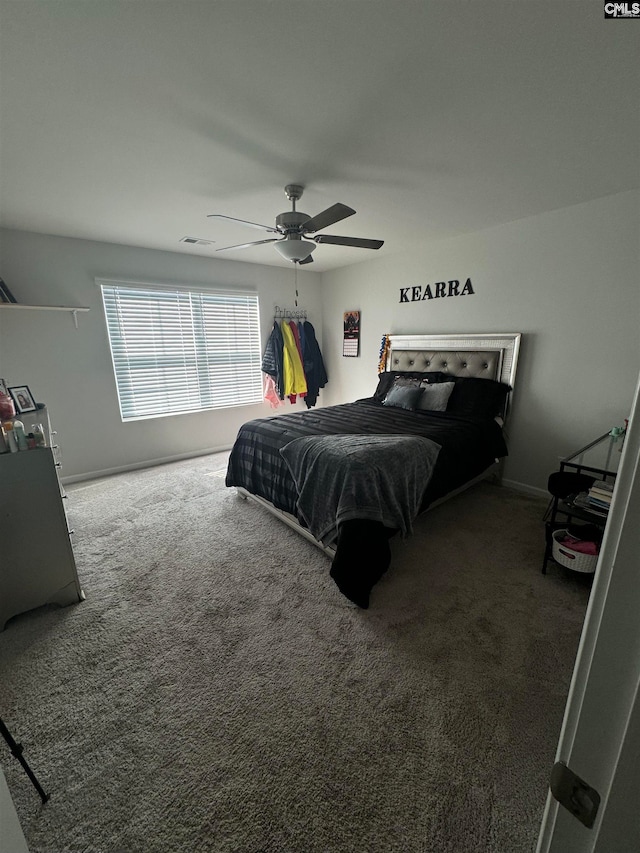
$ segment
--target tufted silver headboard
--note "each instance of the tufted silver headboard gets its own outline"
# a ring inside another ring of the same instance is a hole
[[[389,369],[404,371],[438,371],[452,374],[457,377],[477,377],[495,379],[500,376],[501,360],[501,351],[481,351],[471,350],[467,352],[463,351],[435,350],[398,350],[391,353]]]
[[[461,335],[390,335],[390,353],[387,362],[387,370],[420,371],[441,371],[457,377],[475,377],[493,379],[506,383],[514,388],[521,333],[497,334],[478,333]]]

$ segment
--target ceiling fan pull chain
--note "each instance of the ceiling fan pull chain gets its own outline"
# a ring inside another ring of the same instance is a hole
[[[295,299],[294,297],[295,306],[298,307],[298,287],[297,283],[298,263],[297,261],[294,261],[294,277]]]

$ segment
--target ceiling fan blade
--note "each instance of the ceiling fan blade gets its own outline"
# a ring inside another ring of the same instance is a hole
[[[298,265],[302,265],[312,263],[314,262],[313,256],[310,254],[304,259],[298,262]]]
[[[347,237],[331,235],[318,235],[311,238],[318,244],[322,243],[371,249],[378,249],[383,245],[384,241],[380,240],[367,239]]]
[[[302,224],[301,229],[302,233],[314,232],[331,225],[356,213],[355,210],[341,203],[337,203],[306,221]]]
[[[262,244],[278,242],[279,238],[270,238],[263,240],[257,241],[220,248],[215,251],[219,251],[217,252],[232,250],[241,249]]]
[[[224,215],[215,214],[211,214],[206,216],[209,218],[215,218],[224,219],[239,223],[262,230],[274,233],[278,233],[276,228],[247,221]]]

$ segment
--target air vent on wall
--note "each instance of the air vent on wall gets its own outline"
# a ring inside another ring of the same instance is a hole
[[[205,246],[213,245],[214,241],[198,238],[187,236],[181,238],[179,242],[190,244],[192,245]]]

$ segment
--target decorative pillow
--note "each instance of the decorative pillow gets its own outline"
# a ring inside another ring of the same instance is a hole
[[[373,397],[380,402],[384,400],[387,394],[397,379],[409,380],[413,380],[413,383],[431,384],[435,382],[450,381],[451,377],[444,373],[440,372],[429,372],[407,371],[403,372],[395,371],[390,371],[379,374],[377,387]]]
[[[395,374],[388,372],[379,373],[377,387],[372,397],[381,403],[384,400],[392,385],[395,378]]]
[[[415,410],[417,402],[423,393],[423,389],[419,386],[415,387],[410,386],[394,385],[390,390],[383,401],[383,405],[402,408],[411,411]]]
[[[453,381],[451,375],[444,372],[434,371],[420,374],[422,386],[440,383],[449,382]]]
[[[501,413],[508,394],[512,389],[509,385],[495,380],[474,377],[458,379],[450,396],[447,407],[448,412],[466,417],[492,419]]]
[[[422,384],[420,379],[416,377],[409,377],[397,375],[393,382],[392,387],[408,387],[419,388]]]
[[[417,403],[416,408],[417,411],[445,411],[447,408],[447,404],[455,386],[455,382],[445,382],[441,383],[428,384],[422,387],[423,392]]]

